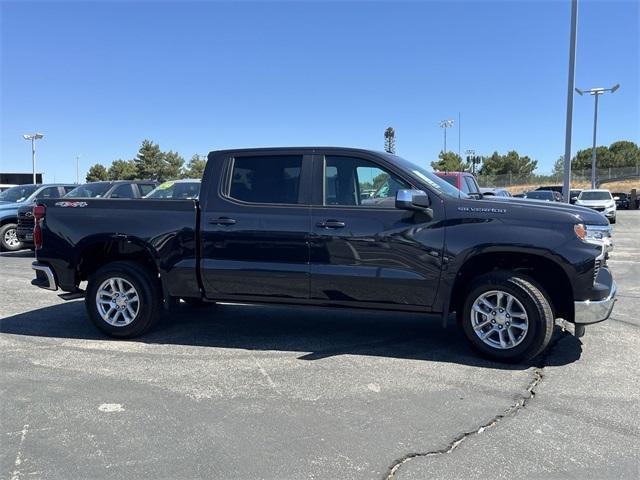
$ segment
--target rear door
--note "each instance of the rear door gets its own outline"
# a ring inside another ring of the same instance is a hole
[[[395,209],[395,195],[398,190],[416,187],[401,172],[373,156],[360,155],[343,155],[329,153],[315,157],[314,178],[314,203],[312,208],[311,263],[311,279],[310,296],[311,300],[340,305],[410,309],[425,309],[433,304],[438,286],[444,237],[443,209],[437,198],[433,197],[434,217],[429,219],[424,213]],[[375,190],[372,196],[362,195],[363,191]]]
[[[247,299],[267,301],[274,300],[306,301],[309,293],[309,254],[308,237],[310,229],[310,191],[311,157],[303,151],[284,150],[234,153],[211,161],[223,163],[212,170],[221,172],[218,179],[206,181],[208,186],[201,219],[201,272],[206,294],[209,298],[238,300]]]

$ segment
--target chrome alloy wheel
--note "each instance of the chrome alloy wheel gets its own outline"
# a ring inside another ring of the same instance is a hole
[[[493,348],[505,350],[513,348],[520,344],[526,336],[529,324],[527,314],[521,302],[514,296],[504,291],[498,290],[493,290],[481,294],[473,303],[470,314],[471,325],[476,334],[484,343]]]
[[[17,247],[20,243],[20,242],[17,237],[17,231],[15,228],[11,228],[7,230],[6,230],[4,234],[4,242],[8,247],[13,248]]]
[[[115,277],[105,280],[99,287],[96,294],[96,304],[98,312],[104,321],[113,326],[120,327],[127,326],[135,319],[139,312],[140,304],[138,293],[133,285],[128,281],[119,277]]]

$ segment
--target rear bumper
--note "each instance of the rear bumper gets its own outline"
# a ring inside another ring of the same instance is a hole
[[[609,318],[616,301],[617,286],[615,282],[612,282],[609,294],[604,299],[596,300],[574,301],[574,309],[575,313],[574,320],[575,324],[591,324],[603,321]]]
[[[36,273],[36,277],[31,282],[31,284],[45,289],[55,291],[58,289],[54,273],[50,266],[42,263],[36,262],[32,262],[32,268]]]

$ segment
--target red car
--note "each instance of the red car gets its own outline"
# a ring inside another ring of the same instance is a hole
[[[474,175],[468,172],[434,172],[434,174],[442,178],[452,185],[468,195],[481,197],[482,196],[480,188]]]

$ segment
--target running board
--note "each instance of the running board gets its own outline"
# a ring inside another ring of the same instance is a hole
[[[77,299],[84,298],[86,292],[84,290],[78,289],[77,291],[58,295],[60,298],[66,301],[71,300]]]

